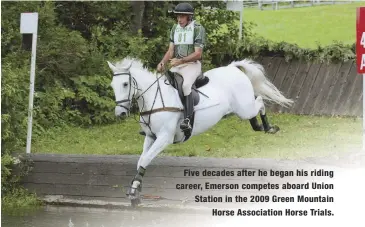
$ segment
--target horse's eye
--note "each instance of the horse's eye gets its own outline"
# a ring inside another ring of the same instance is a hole
[[[122,86],[127,87],[128,85],[128,83],[126,82],[122,84],[124,85]]]

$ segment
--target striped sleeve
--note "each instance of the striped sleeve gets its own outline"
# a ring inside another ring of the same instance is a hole
[[[204,27],[200,25],[196,25],[194,29],[195,29],[194,34],[194,46],[197,47],[204,48],[206,40],[205,41],[206,37],[205,29]]]
[[[176,24],[171,28],[170,33],[170,42],[173,43],[174,43],[174,33],[176,26]]]

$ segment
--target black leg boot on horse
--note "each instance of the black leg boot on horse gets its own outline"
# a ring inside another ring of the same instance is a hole
[[[281,129],[277,126],[276,125],[272,126],[270,124],[267,118],[266,113],[263,115],[260,111],[260,116],[262,123],[263,124],[259,124],[256,116],[250,119],[249,119],[251,126],[254,131],[265,131],[265,133],[269,133],[274,134]],[[255,100],[257,97],[258,96],[255,96]]]
[[[260,114],[261,120],[263,124],[263,126],[265,133],[267,133],[274,134],[280,130],[280,128],[278,126],[274,125],[272,126],[269,122],[267,118],[266,114]]]
[[[256,116],[254,117],[250,119],[249,119],[251,126],[254,131],[264,131],[264,128],[262,124],[261,123],[260,125]]]
[[[191,135],[192,130],[192,126],[191,124],[194,108],[193,97],[191,92],[189,95],[184,97],[184,119],[180,125],[180,129],[184,132],[187,137]]]
[[[139,167],[139,168],[136,175],[135,176],[132,180],[130,184],[130,188],[127,194],[127,195],[131,201],[132,207],[136,207],[141,201],[140,200],[140,193],[142,190],[142,181],[143,177],[145,174],[146,169],[142,167]]]

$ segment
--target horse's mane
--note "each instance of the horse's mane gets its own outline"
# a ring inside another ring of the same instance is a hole
[[[139,59],[128,56],[119,61],[114,64],[117,69],[124,70],[129,67],[129,66],[132,62],[131,68],[139,69],[144,71],[148,74],[152,76],[157,77],[161,76],[161,74],[153,72],[151,72],[148,68],[143,66],[144,65],[142,61]],[[161,79],[166,77],[162,75]]]

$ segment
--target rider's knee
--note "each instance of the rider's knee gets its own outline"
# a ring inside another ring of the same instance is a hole
[[[183,84],[182,88],[183,90],[184,95],[186,96],[190,94],[191,93],[191,89],[192,85],[188,84]]]

